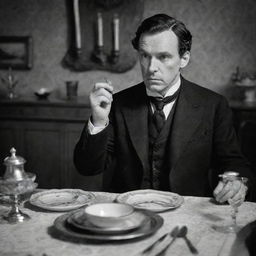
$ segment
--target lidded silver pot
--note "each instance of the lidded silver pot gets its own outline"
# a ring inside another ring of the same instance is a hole
[[[11,148],[10,152],[11,154],[11,156],[4,159],[4,165],[6,165],[6,169],[3,179],[7,180],[20,181],[27,177],[26,176],[24,169],[24,164],[26,161],[25,159],[19,156],[16,156],[16,152],[15,148]]]

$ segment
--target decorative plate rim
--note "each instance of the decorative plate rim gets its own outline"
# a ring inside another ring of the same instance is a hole
[[[143,209],[150,210],[154,212],[161,212],[170,210],[175,209],[181,206],[184,202],[184,197],[178,194],[173,192],[156,190],[150,189],[143,189],[141,190],[135,190],[126,192],[121,194],[117,196],[116,201],[120,203],[129,203],[127,202],[128,198],[134,195],[135,196],[141,194],[149,194],[149,193],[163,196],[168,197],[172,196],[173,197],[177,197],[177,202],[176,200],[175,205],[171,204],[168,207],[168,204],[165,206],[159,204],[159,208],[154,209],[145,207],[139,207],[138,205],[131,203],[135,208],[139,209]],[[147,203],[147,201],[144,202]]]
[[[37,207],[52,211],[67,211],[76,209],[89,203],[96,198],[94,194],[90,192],[81,190],[82,189],[52,189],[44,191],[43,191],[33,194],[30,199],[29,202],[33,205]],[[84,202],[80,202],[74,201],[78,203],[72,205],[71,201],[70,204],[66,205],[57,205],[53,206],[43,203],[39,200],[41,196],[47,195],[51,195],[59,194],[63,193],[77,193],[77,199],[82,198],[86,196],[88,198]]]

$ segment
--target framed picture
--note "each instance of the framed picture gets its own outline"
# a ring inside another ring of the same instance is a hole
[[[8,68],[24,70],[33,68],[32,67],[32,38],[29,36],[0,36],[0,69],[10,69]]]

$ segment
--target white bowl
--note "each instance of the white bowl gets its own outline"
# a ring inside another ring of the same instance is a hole
[[[41,87],[43,88],[41,88],[33,93],[40,99],[47,99],[47,97],[51,94],[51,90],[47,88]]]
[[[134,211],[134,210],[133,206],[127,204],[115,203],[97,203],[99,204],[94,204],[86,207],[85,212],[86,216],[89,221],[89,222],[98,227],[105,228],[113,228],[118,227],[123,224],[123,222],[127,220]]]

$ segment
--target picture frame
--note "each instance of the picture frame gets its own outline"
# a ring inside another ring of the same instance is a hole
[[[32,37],[30,36],[0,36],[0,69],[7,69],[12,68],[13,70],[17,69],[22,70],[27,70],[32,68]]]

